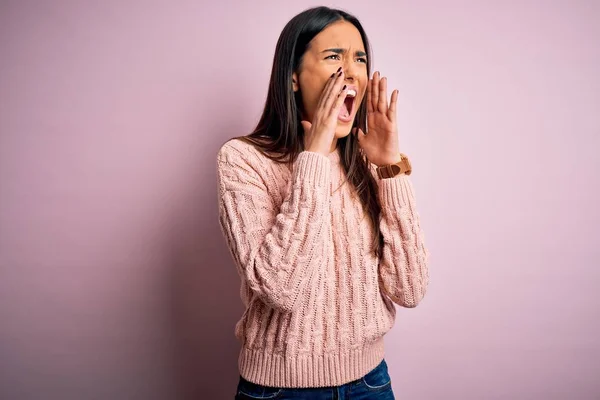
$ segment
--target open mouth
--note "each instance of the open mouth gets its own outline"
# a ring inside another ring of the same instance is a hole
[[[347,93],[346,97],[340,111],[339,116],[345,119],[350,118],[354,108],[354,105],[357,93],[355,89],[349,89]]]

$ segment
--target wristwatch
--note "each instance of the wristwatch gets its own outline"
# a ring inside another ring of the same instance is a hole
[[[407,175],[411,175],[412,169],[410,161],[406,155],[400,152],[401,161],[395,164],[391,164],[382,166],[377,168],[377,173],[379,178],[382,179],[391,178],[403,173]]]

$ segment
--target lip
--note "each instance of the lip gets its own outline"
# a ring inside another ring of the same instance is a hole
[[[359,91],[357,86],[355,85],[347,85],[347,90],[353,89],[356,93],[356,95],[353,99],[352,104],[349,115],[349,117],[345,118],[339,115],[338,116],[338,120],[342,122],[347,123],[353,121],[354,117],[353,115],[355,111],[355,106],[356,100],[359,96]]]

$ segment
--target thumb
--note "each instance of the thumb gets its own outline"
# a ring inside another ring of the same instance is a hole
[[[309,132],[312,125],[309,121],[302,120],[301,123],[302,126],[304,130],[305,134]]]
[[[357,138],[359,142],[363,140],[366,135],[365,134],[360,128],[353,128],[352,130],[352,134]]]

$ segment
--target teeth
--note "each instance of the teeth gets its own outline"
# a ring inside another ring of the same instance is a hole
[[[349,89],[347,93],[347,97],[355,97],[357,93],[356,92],[354,89]]]

